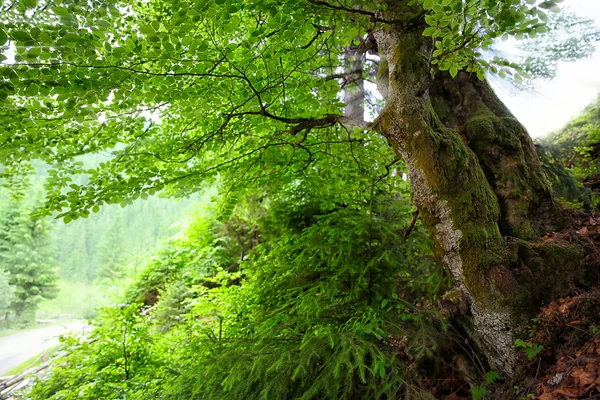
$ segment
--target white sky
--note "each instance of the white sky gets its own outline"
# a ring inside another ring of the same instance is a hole
[[[600,46],[592,58],[570,63],[561,63],[558,70],[557,77],[552,81],[541,84],[535,93],[528,92],[510,93],[497,85],[493,85],[498,95],[507,105],[515,115],[527,128],[531,136],[539,137],[562,127],[573,117],[579,113],[590,103],[595,100],[600,92]],[[600,27],[600,0],[566,0],[560,5],[567,7],[581,16],[595,19]]]

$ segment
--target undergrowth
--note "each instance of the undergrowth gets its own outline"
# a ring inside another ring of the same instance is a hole
[[[240,204],[226,219],[202,219],[182,240],[170,242],[150,260],[129,293],[130,303],[103,310],[91,337],[86,342],[69,337],[64,345],[71,354],[60,361],[26,396],[31,399],[214,399],[406,399],[429,398],[417,383],[419,363],[438,351],[438,340],[445,326],[431,305],[446,285],[438,264],[433,261],[432,244],[418,225],[404,241],[412,212],[407,204],[396,200],[396,194],[371,194],[351,203],[316,204],[290,201],[290,197],[250,198]]]

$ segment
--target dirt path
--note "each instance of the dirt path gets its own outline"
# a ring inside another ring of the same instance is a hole
[[[18,333],[8,336],[0,338],[0,376],[6,375],[9,370],[19,365],[30,358],[33,357],[58,344],[58,339],[59,335],[71,332],[80,334],[87,325],[80,321],[75,321],[68,323],[40,328]]]

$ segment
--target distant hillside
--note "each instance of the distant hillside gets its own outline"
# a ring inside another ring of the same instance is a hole
[[[65,225],[62,219],[49,218],[53,226],[52,239],[56,259],[62,279],[91,283],[103,278],[109,278],[126,264],[146,256],[159,242],[173,233],[172,226],[184,220],[197,198],[177,200],[152,196],[145,200],[139,199],[132,204],[124,208],[118,205],[105,205],[96,213],[92,213],[88,218],[75,220]],[[30,177],[31,186],[26,195],[21,201],[41,206],[45,190],[44,185],[50,167],[40,162],[34,162],[35,173]],[[90,167],[110,158],[110,155],[93,154],[81,157],[81,161]],[[12,208],[15,204],[5,188],[0,188],[0,211]],[[84,175],[72,176],[74,182],[84,184],[88,177]]]
[[[590,190],[597,192],[600,188],[600,96],[595,102],[591,104],[578,116],[573,119],[563,128],[538,141],[538,152],[542,160],[546,174],[551,181],[558,196],[570,202],[582,202],[588,206],[592,203],[597,204],[597,200],[592,199]]]
[[[567,168],[572,168],[576,177],[581,178],[588,177],[600,173],[600,165],[598,162],[600,159],[600,96],[595,102],[590,105],[578,116],[568,123],[565,127],[551,134],[543,141],[554,147],[554,151],[558,153],[559,158]]]

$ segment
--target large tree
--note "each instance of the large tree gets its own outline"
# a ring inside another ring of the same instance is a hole
[[[505,0],[343,0],[339,1],[303,0],[155,0],[135,2],[112,0],[66,1],[25,0],[3,3],[0,43],[7,59],[0,67],[0,141],[0,160],[9,183],[25,169],[28,160],[40,158],[51,165],[46,208],[68,221],[86,216],[104,203],[128,203],[163,190],[180,195],[189,194],[219,173],[230,188],[238,191],[257,185],[275,186],[293,182],[297,175],[327,167],[327,159],[343,148],[349,156],[383,136],[408,168],[413,202],[436,240],[439,257],[453,278],[457,296],[449,296],[463,309],[468,330],[495,369],[510,375],[515,363],[513,344],[515,331],[542,303],[566,292],[574,276],[579,276],[580,247],[540,241],[546,232],[558,230],[565,224],[565,213],[557,206],[528,133],[499,100],[484,79],[486,71],[521,79],[516,65],[482,54],[499,36],[533,36],[546,30],[547,12],[557,12],[557,1]],[[89,170],[76,160],[79,155],[111,150],[115,157]],[[383,102],[365,89],[364,81],[374,71]],[[373,168],[390,169],[398,160],[381,153]],[[88,174],[87,184],[72,183],[71,174]],[[373,121],[366,121],[364,115],[377,115]]]

